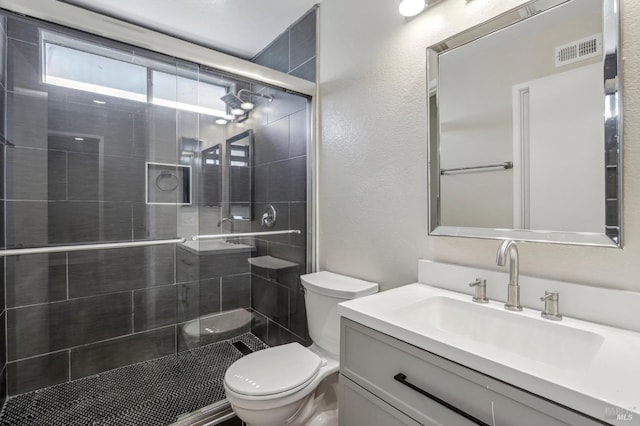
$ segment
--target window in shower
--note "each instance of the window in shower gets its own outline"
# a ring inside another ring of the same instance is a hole
[[[40,31],[42,50],[42,81],[47,84],[130,100],[142,102],[228,119],[227,108],[221,97],[234,88],[233,84],[216,81],[205,81],[176,75],[175,70],[165,64],[139,57],[130,53],[102,46],[48,31]]]
[[[147,71],[146,67],[127,62],[116,58],[124,56],[122,52],[102,47],[100,49],[102,54],[92,53],[82,50],[77,47],[88,45],[56,34],[51,32],[41,31],[42,49],[43,82],[49,84],[142,102],[147,102]]]

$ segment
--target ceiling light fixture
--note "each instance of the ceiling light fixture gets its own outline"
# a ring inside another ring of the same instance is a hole
[[[255,106],[252,102],[243,102],[241,105],[241,109],[248,111],[253,110]]]
[[[415,16],[416,15],[423,11],[426,5],[425,0],[402,0],[399,5],[399,13],[404,16],[407,17]]]
[[[74,140],[79,141],[84,141],[84,138],[80,137],[74,137]]]
[[[94,103],[102,105],[106,104],[106,102],[105,101],[97,100],[93,100]]]
[[[235,108],[231,109],[231,114],[235,115],[236,116],[241,116],[245,114],[245,111],[242,109],[238,108]]]
[[[227,124],[227,120],[220,118],[215,121],[217,123],[215,124],[223,125]]]

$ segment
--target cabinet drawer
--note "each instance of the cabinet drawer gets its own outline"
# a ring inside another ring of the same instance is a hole
[[[604,423],[583,415],[477,372],[344,318],[342,318],[341,333],[341,374],[352,380],[422,424],[458,425],[493,424],[526,426],[595,425]],[[470,417],[466,418],[450,410],[446,410],[433,397]]]
[[[339,426],[421,426],[415,421],[345,377],[340,375],[340,395]]]

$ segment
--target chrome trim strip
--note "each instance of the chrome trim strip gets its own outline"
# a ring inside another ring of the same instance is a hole
[[[262,83],[309,96],[314,96],[316,84],[257,64],[161,33],[147,29],[56,0],[33,0],[26,2],[22,0],[0,0],[0,8],[21,14],[86,32],[182,59]]]
[[[199,235],[191,237],[192,241],[233,238],[244,237],[254,237],[275,235],[292,234],[301,234],[301,230],[285,230],[281,231],[277,231],[255,232],[241,233],[223,234],[203,235]]]
[[[32,248],[16,249],[0,250],[0,257],[16,255],[43,254],[50,253],[84,251],[110,249],[140,247],[183,243],[187,242],[185,238],[177,238],[173,239],[144,241],[138,241],[111,243],[83,244],[60,246],[42,247]]]

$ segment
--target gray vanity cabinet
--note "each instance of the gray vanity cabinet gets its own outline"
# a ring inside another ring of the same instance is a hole
[[[340,426],[440,425],[445,426],[488,425],[546,426],[567,425],[577,426],[606,424],[465,367],[342,317],[341,323],[340,386]]]

